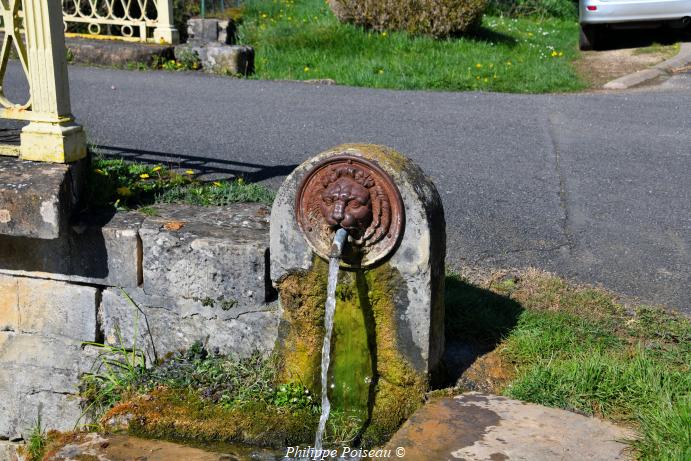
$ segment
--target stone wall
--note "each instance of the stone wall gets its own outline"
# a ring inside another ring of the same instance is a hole
[[[254,351],[271,351],[276,341],[279,317],[276,296],[268,277],[269,208],[258,204],[238,204],[225,207],[204,208],[181,205],[161,205],[148,215],[135,212],[80,216],[61,229],[58,238],[48,239],[0,235],[0,442],[26,439],[39,414],[45,427],[70,431],[77,422],[86,423],[82,418],[83,406],[78,396],[79,379],[82,374],[92,372],[99,363],[97,349],[83,343],[94,342],[142,349],[150,362],[170,352],[187,348],[196,341],[203,341],[210,349],[229,354],[247,355]],[[6,442],[0,452],[0,461],[8,447]]]

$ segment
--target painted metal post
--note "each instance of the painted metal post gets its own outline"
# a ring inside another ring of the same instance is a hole
[[[20,158],[28,160],[68,163],[86,157],[86,138],[83,128],[75,122],[71,110],[63,24],[62,5],[60,0],[24,0],[23,16],[26,33],[26,46],[28,61],[28,78],[31,91],[31,109],[22,117],[30,122],[22,131],[21,136]]]
[[[179,44],[179,32],[175,27],[173,20],[173,0],[157,0],[157,26],[154,32],[154,41],[158,43],[175,44]]]

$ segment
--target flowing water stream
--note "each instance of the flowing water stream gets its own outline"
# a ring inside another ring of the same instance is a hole
[[[341,256],[344,244],[348,234],[344,229],[338,229],[335,235],[329,260],[329,272],[327,290],[327,297],[325,309],[325,333],[322,350],[321,369],[322,409],[318,429],[316,434],[314,447],[316,451],[322,449],[322,439],[330,411],[330,402],[328,396],[328,373],[330,362],[331,346],[331,342],[336,304],[336,290]]]

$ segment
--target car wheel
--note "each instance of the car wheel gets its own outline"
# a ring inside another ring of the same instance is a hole
[[[579,46],[580,50],[584,51],[597,49],[598,42],[600,41],[600,28],[596,26],[592,25],[580,25]]]

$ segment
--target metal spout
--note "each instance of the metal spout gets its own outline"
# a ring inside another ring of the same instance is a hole
[[[342,254],[343,248],[348,235],[348,233],[344,228],[339,228],[336,232],[334,238],[332,246],[331,244],[330,255],[329,253],[330,258],[340,258]]]

